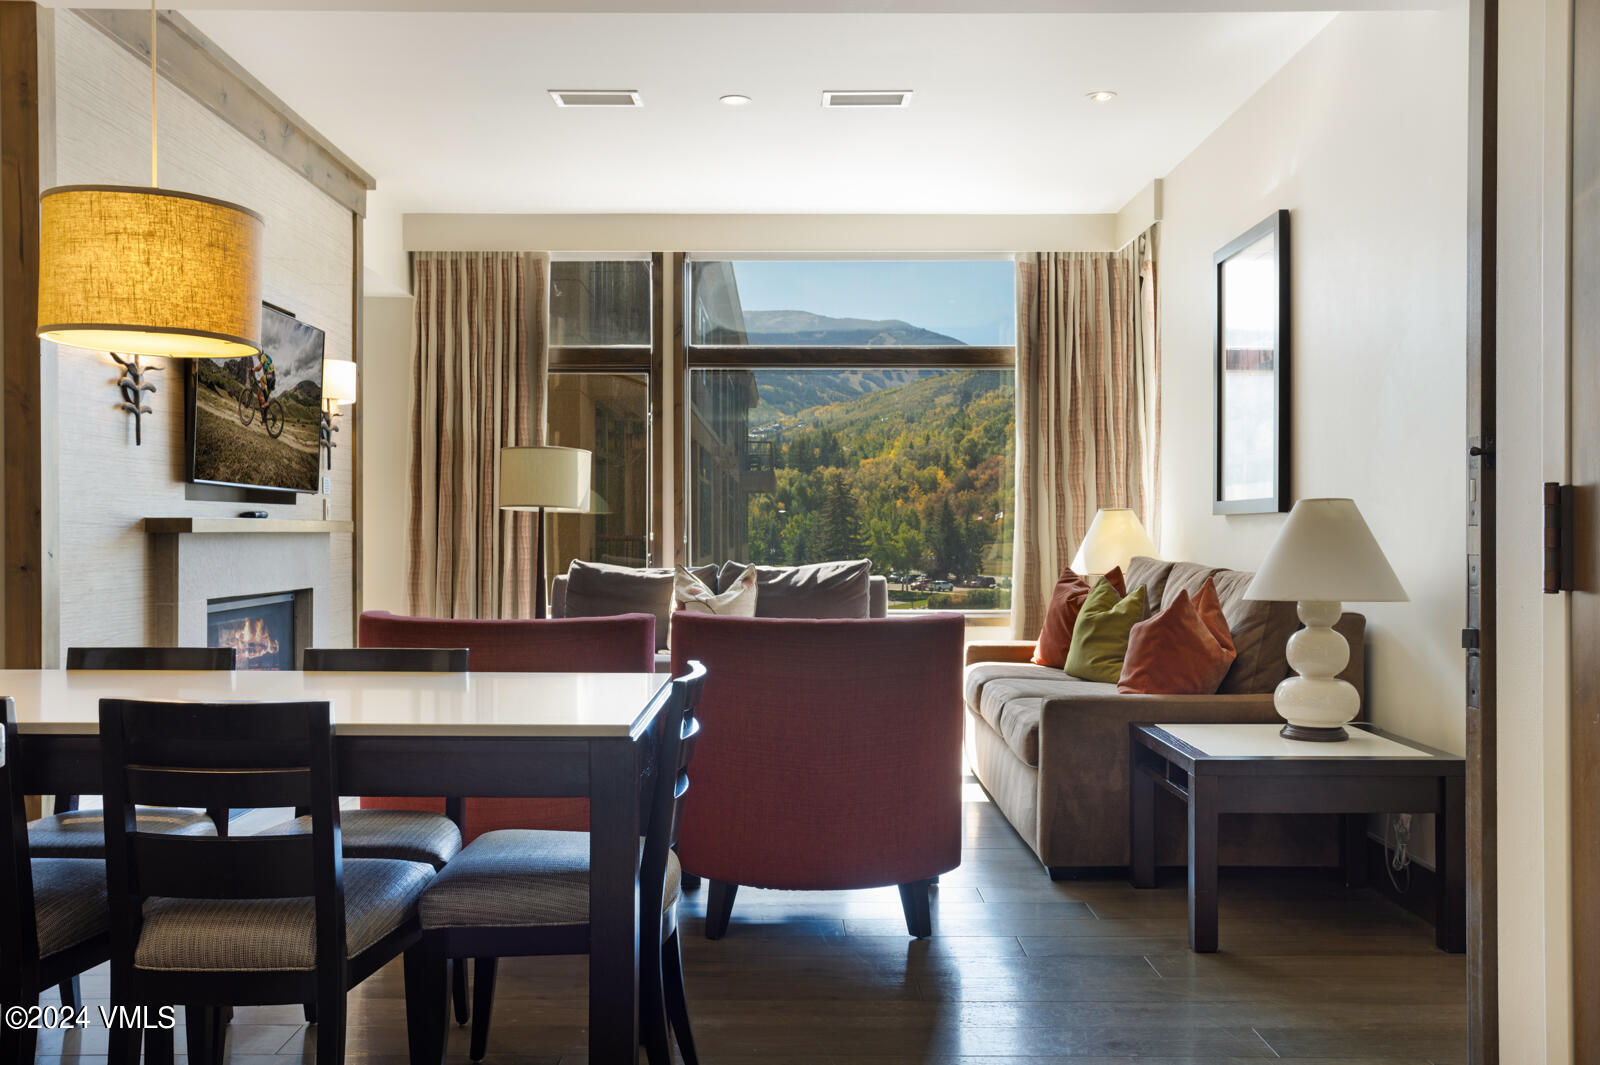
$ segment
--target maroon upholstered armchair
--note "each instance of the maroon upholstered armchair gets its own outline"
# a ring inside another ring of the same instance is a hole
[[[654,616],[647,614],[627,614],[601,618],[504,620],[439,619],[399,616],[375,610],[360,615],[358,643],[363,647],[438,647],[470,649],[469,668],[475,672],[654,672]],[[466,797],[462,805],[462,836],[467,843],[483,833],[506,828],[588,830],[588,805],[585,799],[515,799]],[[443,798],[366,798],[362,808],[379,808],[445,811]]]
[[[931,934],[928,892],[932,879],[960,864],[963,618],[954,614],[884,619],[812,620],[719,617],[679,612],[673,616],[673,673],[682,673],[691,659],[703,662],[709,672],[698,714],[705,731],[696,755],[694,787],[686,798],[678,850],[684,871],[711,882],[706,934],[715,940],[726,931],[737,886],[827,890],[899,885],[911,935]]]

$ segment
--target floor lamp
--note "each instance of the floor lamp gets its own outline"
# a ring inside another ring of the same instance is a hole
[[[499,509],[536,512],[534,566],[536,591],[535,618],[545,618],[547,595],[545,568],[545,512],[550,511],[561,513],[585,512],[588,507],[591,479],[592,453],[586,450],[551,446],[501,448],[499,455]]]

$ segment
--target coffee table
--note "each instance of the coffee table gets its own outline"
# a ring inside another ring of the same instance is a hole
[[[1198,953],[1218,950],[1218,819],[1224,813],[1330,813],[1343,815],[1347,883],[1359,878],[1364,867],[1366,815],[1373,813],[1435,813],[1436,941],[1440,949],[1457,954],[1465,951],[1464,759],[1363,724],[1348,725],[1349,740],[1336,743],[1314,743],[1281,737],[1278,724],[1134,724],[1130,726],[1130,797],[1131,879],[1136,888],[1155,887],[1155,794],[1161,790],[1186,803],[1188,823],[1188,912],[1190,949]]]

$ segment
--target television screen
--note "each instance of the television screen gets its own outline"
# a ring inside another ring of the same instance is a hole
[[[196,482],[311,492],[319,490],[321,395],[325,333],[269,306],[263,306],[261,355],[226,359],[197,359],[191,391],[191,479]]]

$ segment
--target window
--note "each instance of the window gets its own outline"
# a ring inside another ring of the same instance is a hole
[[[686,440],[689,554],[695,565],[732,559],[787,565],[866,556],[890,583],[891,609],[1004,609],[1010,605],[1015,427],[1015,270],[1011,260],[871,261],[691,260],[688,264],[690,333]]]
[[[550,265],[550,343],[552,347],[650,347],[652,340],[651,263],[647,260],[554,260]]]

